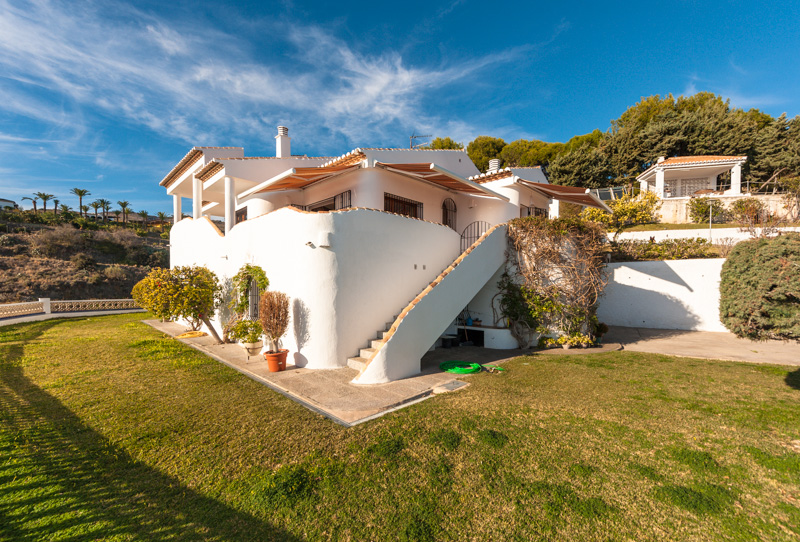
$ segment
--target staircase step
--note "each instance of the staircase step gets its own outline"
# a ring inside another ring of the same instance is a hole
[[[360,357],[366,358],[369,359],[373,353],[377,351],[377,349],[373,348],[362,348],[359,353]]]
[[[347,367],[357,370],[361,370],[365,367],[368,360],[367,358],[359,357],[351,357],[353,358],[348,358],[347,363]]]
[[[384,331],[380,333],[381,339],[385,341],[386,340],[388,335],[389,335],[389,331]]]
[[[371,348],[375,349],[379,349],[381,347],[385,344],[385,340],[372,340],[370,343]]]

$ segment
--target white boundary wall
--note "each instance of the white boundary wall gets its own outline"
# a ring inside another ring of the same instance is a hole
[[[631,262],[608,264],[609,282],[600,301],[597,314],[600,321],[612,325],[631,327],[723,332],[727,331],[719,319],[719,292],[720,274],[725,258],[663,261]]]
[[[701,238],[707,240],[709,239],[709,230],[707,226],[705,228],[678,230],[645,231],[623,232],[619,235],[619,240],[648,240],[652,237],[657,242],[668,239],[686,239]],[[737,228],[713,228],[711,231],[712,243],[717,243],[722,239],[732,239],[737,242],[749,239],[751,238],[750,234]],[[784,232],[800,232],[800,227],[787,227],[780,230]],[[609,234],[609,238],[613,238],[613,234]]]

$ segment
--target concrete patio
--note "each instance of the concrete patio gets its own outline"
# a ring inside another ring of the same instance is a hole
[[[329,370],[313,370],[296,367],[288,362],[286,371],[274,373],[269,372],[267,363],[262,356],[248,356],[245,350],[237,344],[214,344],[212,337],[204,336],[199,338],[177,339],[188,345],[318,413],[346,426],[352,426],[426,399],[436,394],[456,390],[467,385],[470,375],[456,375],[440,371],[439,364],[443,361],[454,360],[484,364],[501,362],[526,353],[520,350],[495,350],[477,347],[465,346],[447,349],[440,348],[423,356],[421,375],[384,384],[361,386],[349,383],[357,374],[356,370],[347,367]],[[157,320],[144,320],[146,324],[170,336],[174,337],[186,331],[185,325]]]

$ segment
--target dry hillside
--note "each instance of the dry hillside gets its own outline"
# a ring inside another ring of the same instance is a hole
[[[129,230],[83,232],[70,226],[61,226],[32,233],[0,234],[0,303],[29,301],[44,297],[55,299],[94,299],[129,298],[133,285],[148,273],[153,266],[168,266],[168,256],[165,248],[155,246]]]

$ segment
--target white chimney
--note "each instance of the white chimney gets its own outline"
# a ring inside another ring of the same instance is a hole
[[[657,163],[659,163],[664,162],[666,158],[664,156],[660,156],[659,158],[658,156]]]
[[[276,157],[280,158],[289,157],[291,156],[290,143],[291,139],[288,135],[288,127],[282,126],[278,126],[278,134],[279,135],[275,136],[276,142]]]
[[[490,159],[489,162],[489,166],[487,172],[487,173],[491,172],[495,172],[499,170],[501,161],[500,159]]]

